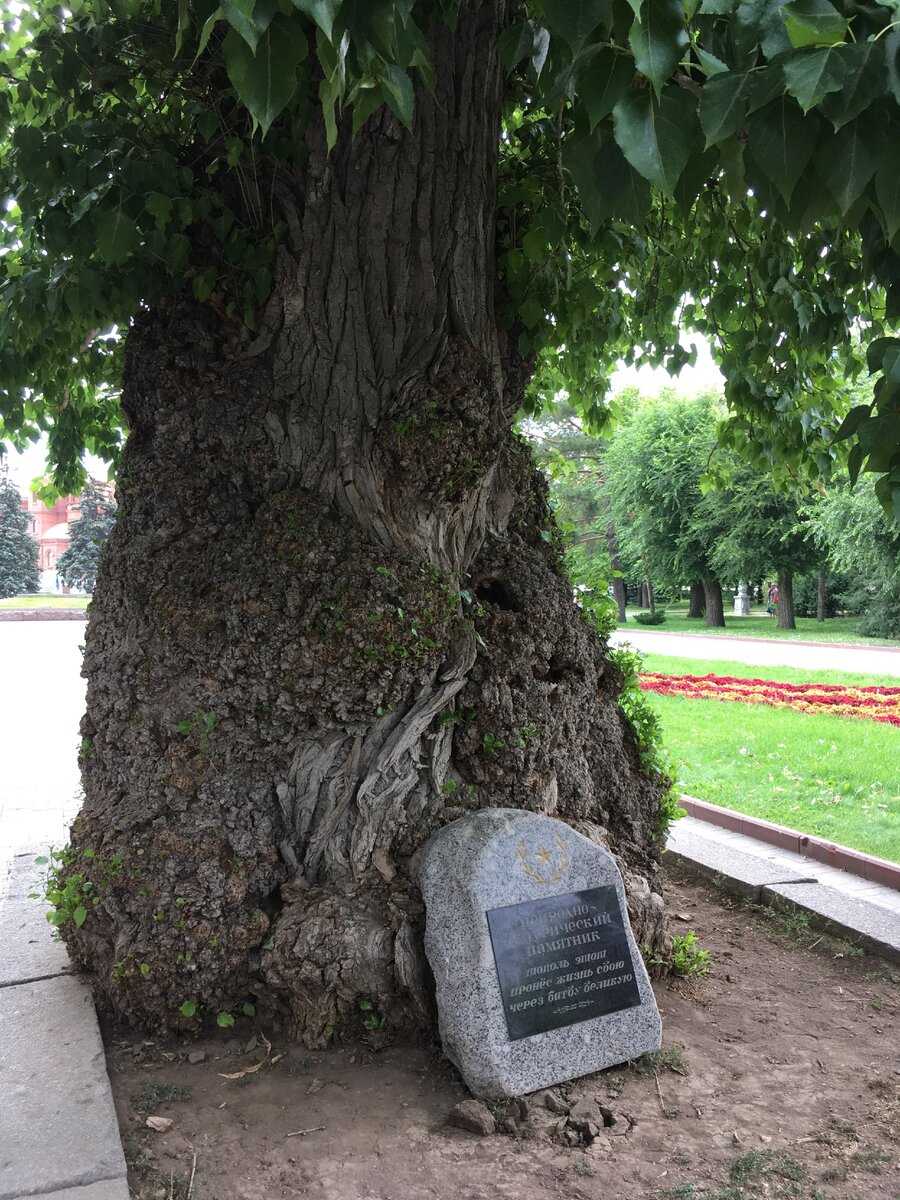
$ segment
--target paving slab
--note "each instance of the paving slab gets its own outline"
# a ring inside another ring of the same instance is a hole
[[[48,1194],[90,1184],[125,1179],[126,1169],[106,1068],[104,1051],[89,990],[73,975],[60,975],[50,979],[0,989],[0,1200]]]
[[[817,883],[779,883],[764,886],[762,897],[764,903],[780,906],[786,902],[807,912],[817,919],[817,923],[833,927],[856,943],[892,960],[900,961],[900,920],[897,913],[863,899]]]
[[[42,1193],[24,1193],[14,1200],[129,1200],[130,1194],[126,1180],[122,1178],[105,1180],[77,1187]]]
[[[685,818],[671,828],[667,842],[667,851],[680,863],[705,875],[720,877],[724,888],[735,893],[759,901],[766,886],[787,883],[815,882],[815,874],[804,874],[762,857],[736,849],[727,841],[707,837],[686,827],[684,823],[690,818]]]
[[[63,944],[52,936],[52,928],[46,920],[45,914],[49,906],[43,902],[26,898],[14,899],[7,897],[0,901],[0,988],[72,972],[73,968]]]

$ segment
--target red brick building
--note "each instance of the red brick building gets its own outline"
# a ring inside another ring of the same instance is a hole
[[[74,496],[60,497],[51,509],[29,492],[23,497],[22,507],[28,514],[31,534],[39,544],[39,566],[42,591],[69,591],[58,581],[56,571],[59,558],[69,545],[69,525],[80,517],[80,498]]]

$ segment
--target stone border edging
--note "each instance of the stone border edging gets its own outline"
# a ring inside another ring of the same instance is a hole
[[[812,641],[789,638],[771,638],[684,631],[666,631],[659,628],[644,627],[638,624],[638,632],[675,637],[695,638],[700,637],[713,637],[726,643],[737,642],[752,644],[799,646],[818,648],[836,648],[881,651],[900,654],[900,647],[879,645],[858,642],[854,643],[838,642]],[[624,625],[616,625],[616,632],[629,632]],[[751,666],[764,664],[745,664]]]
[[[62,621],[69,620],[86,621],[88,613],[83,609],[0,609],[0,622],[29,621]]]
[[[772,846],[798,853],[818,862],[841,869],[872,882],[900,891],[900,865],[801,832],[750,816],[682,794],[679,802],[691,816],[717,826],[748,836]]]

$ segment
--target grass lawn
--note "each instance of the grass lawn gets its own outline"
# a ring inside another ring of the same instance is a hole
[[[643,626],[629,619],[620,629],[625,631],[675,633],[692,633],[713,636],[732,636],[825,642],[843,642],[869,646],[887,646],[900,647],[900,640],[862,637],[856,630],[859,617],[831,617],[820,623],[814,618],[796,618],[797,630],[779,630],[775,618],[762,616],[738,617],[725,615],[726,628],[707,627],[703,619],[687,619],[683,610],[667,610],[665,624],[656,626]],[[631,617],[636,610],[628,609],[626,614]]]
[[[830,683],[848,686],[879,686],[900,687],[900,657],[897,675],[846,672],[831,670],[814,670],[778,665],[765,666],[726,660],[712,660],[664,655],[643,652],[643,670],[659,674],[703,676],[709,674],[745,679],[758,679],[788,683]]]
[[[84,609],[90,602],[90,596],[75,596],[41,595],[37,594],[10,598],[0,599],[0,608],[5,609],[41,608],[52,609],[69,608]]]
[[[689,795],[806,832],[900,863],[900,730],[874,721],[828,715],[814,715],[761,705],[646,694],[661,716],[666,741],[676,765],[679,788]],[[829,675],[831,681],[842,682],[834,673]],[[695,668],[707,665],[694,661]]]

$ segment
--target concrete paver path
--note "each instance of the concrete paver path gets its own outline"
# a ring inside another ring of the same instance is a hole
[[[629,622],[626,627],[617,629],[610,637],[610,643],[617,646],[629,643],[636,649],[646,652],[670,656],[736,661],[752,665],[771,666],[781,665],[812,670],[833,670],[894,675],[900,680],[900,648],[843,646],[826,643],[800,644],[791,641],[727,635],[675,634],[640,629]]]

